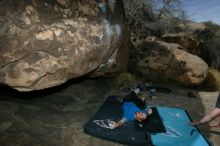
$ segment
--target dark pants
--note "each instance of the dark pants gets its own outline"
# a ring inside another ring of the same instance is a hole
[[[135,105],[141,109],[145,109],[146,107],[146,106],[145,102],[142,101],[134,91],[131,92],[127,95],[125,96],[122,102],[122,104],[125,102],[131,102],[135,103]]]

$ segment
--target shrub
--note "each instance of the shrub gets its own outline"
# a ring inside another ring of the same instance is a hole
[[[210,21],[206,21],[202,23],[210,30],[214,33],[215,33],[220,29],[220,25],[213,23],[215,22]]]

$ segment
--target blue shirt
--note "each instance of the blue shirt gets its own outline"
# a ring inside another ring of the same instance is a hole
[[[124,115],[123,119],[124,117],[126,121],[134,121],[135,119],[135,112],[142,112],[146,113],[145,110],[142,110],[136,106],[133,102],[124,102],[122,105],[123,115],[124,113],[123,117]]]

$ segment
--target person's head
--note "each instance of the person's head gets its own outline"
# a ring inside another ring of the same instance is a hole
[[[135,112],[135,119],[139,121],[142,121],[146,119],[147,118],[147,114],[143,112]]]

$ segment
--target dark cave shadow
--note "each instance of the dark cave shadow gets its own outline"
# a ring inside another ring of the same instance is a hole
[[[89,79],[84,77],[83,77],[79,77],[81,78],[72,79],[68,81],[67,82],[57,86],[51,87],[46,89],[30,91],[26,92],[17,91],[17,90],[12,88],[8,86],[0,85],[0,100],[6,100],[13,99],[30,100],[36,98],[40,98],[54,94],[62,91],[72,85],[77,84],[85,81]]]

